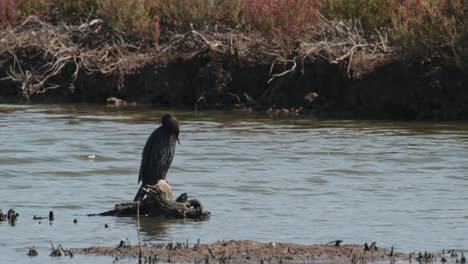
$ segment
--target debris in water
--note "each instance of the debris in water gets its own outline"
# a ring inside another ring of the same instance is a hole
[[[11,226],[15,226],[17,218],[19,215],[14,209],[10,209],[7,214],[7,218],[9,222],[9,223]]]
[[[33,220],[42,220],[47,218],[48,217],[38,216],[34,215],[33,218]]]
[[[69,249],[64,249],[61,245],[60,243],[58,246],[60,250],[64,253],[65,256],[69,256],[71,259],[74,255],[73,252]]]
[[[54,242],[50,241],[52,248],[51,254],[48,256],[57,257],[61,257],[62,255],[69,256],[71,259],[74,255],[74,253],[69,249],[65,249],[60,245],[62,244],[58,244],[58,246],[59,247],[55,248],[53,243]]]
[[[5,221],[7,218],[5,214],[4,215],[1,209],[0,210],[0,222]]]
[[[55,212],[51,211],[49,213],[49,221],[54,221],[54,213]]]
[[[81,155],[80,154],[79,159],[85,160],[89,160],[94,161],[96,158],[96,154],[84,154],[86,155]]]
[[[52,248],[51,254],[48,256],[57,257],[62,256],[62,253],[59,247],[55,248],[52,241],[50,241]]]
[[[129,103],[123,100],[116,97],[110,97],[106,99],[108,108],[109,107],[113,107],[130,106],[136,106],[136,102],[133,102]]]
[[[125,248],[126,246],[126,244],[124,240],[121,240],[118,246],[116,247],[119,248]]]
[[[35,246],[31,247],[33,248],[30,248],[28,253],[26,254],[29,256],[37,256],[38,254],[37,249],[36,251]]]

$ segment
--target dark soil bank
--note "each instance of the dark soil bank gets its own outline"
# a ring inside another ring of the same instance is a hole
[[[117,97],[129,102],[169,106],[208,108],[246,108],[269,109],[287,113],[289,109],[302,107],[304,111],[321,116],[390,118],[427,119],[468,119],[468,77],[456,69],[438,68],[430,64],[413,66],[398,61],[386,63],[356,79],[349,78],[339,65],[321,61],[306,61],[301,69],[277,78],[268,85],[270,64],[262,64],[243,62],[231,57],[220,57],[208,53],[198,55],[192,58],[178,59],[172,62],[146,65],[135,73],[127,76],[119,90],[119,76],[110,76],[98,73],[87,75],[83,74],[77,78],[74,91],[64,88],[49,91],[30,98],[34,102],[80,102],[103,103],[110,97]],[[0,100],[21,100],[17,82],[0,81]]]
[[[267,41],[254,35],[247,37],[239,33],[211,33],[209,41],[194,30],[189,34],[166,37],[166,42],[154,51],[142,50],[121,41],[119,49],[109,42],[114,33],[103,33],[89,26],[63,29],[33,21],[12,33],[4,32],[2,39],[11,49],[4,48],[0,54],[0,101],[67,102],[105,103],[108,97],[116,97],[125,101],[153,105],[202,109],[206,108],[256,110],[289,115],[301,113],[325,117],[430,119],[441,120],[468,120],[468,75],[452,66],[442,66],[436,58],[424,62],[411,64],[398,59],[394,52],[381,52],[376,55],[367,51],[353,57],[356,46],[352,46],[333,57],[324,57],[323,52],[311,56],[308,51],[286,60],[268,50]],[[57,38],[63,38],[61,47],[40,46],[33,41],[46,44],[56,31]],[[28,45],[20,44],[14,37],[24,42],[34,42]],[[63,49],[62,45],[71,45],[70,49]],[[232,43],[234,38],[238,39],[236,46]],[[244,39],[249,39],[247,44],[240,42]],[[41,32],[45,33],[40,42]],[[342,60],[348,54],[347,61]]]

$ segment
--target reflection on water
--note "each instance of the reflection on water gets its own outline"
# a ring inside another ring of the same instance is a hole
[[[360,243],[376,241],[381,245],[409,252],[415,250],[440,250],[444,248],[462,248],[468,244],[468,191],[468,123],[459,123],[322,120],[303,118],[271,118],[261,115],[241,113],[211,112],[198,113],[173,111],[181,123],[181,145],[177,146],[176,155],[168,179],[176,195],[184,191],[200,199],[213,214],[207,222],[166,220],[143,217],[141,221],[142,240],[149,245],[170,241],[213,242],[230,239],[248,239],[314,244],[342,238],[346,243]],[[132,199],[138,189],[137,177],[141,151],[148,136],[159,124],[160,117],[165,111],[147,108],[111,108],[91,106],[34,106],[0,105],[0,191],[1,209],[15,208],[21,215],[15,228],[0,222],[0,254],[9,262],[26,257],[27,249],[35,244],[40,257],[28,259],[31,263],[42,263],[48,260],[50,240],[69,248],[97,245],[112,246],[127,238],[135,244],[137,239],[135,218],[89,217],[84,215],[109,210],[117,203]],[[52,209],[57,217],[51,226],[47,220],[40,222],[32,219],[34,215],[47,215]],[[70,263],[64,258],[53,263]],[[100,263],[100,257],[92,260]]]

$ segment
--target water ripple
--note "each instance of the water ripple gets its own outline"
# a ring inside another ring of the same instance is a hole
[[[351,244],[374,240],[406,250],[439,250],[443,248],[463,248],[468,242],[465,230],[468,217],[468,179],[465,175],[468,168],[468,124],[453,122],[443,123],[378,121],[366,120],[317,120],[298,117],[279,118],[218,112],[193,112],[173,111],[181,123],[181,145],[177,147],[175,159],[167,176],[176,196],[183,191],[200,200],[213,215],[208,222],[165,221],[144,217],[141,222],[143,240],[149,242],[195,240],[201,237],[205,243],[234,238],[305,243],[325,243],[338,237]],[[32,241],[39,247],[48,249],[50,240],[60,241],[68,247],[88,246],[92,244],[113,245],[127,236],[133,243],[137,240],[135,218],[89,217],[84,215],[110,210],[116,204],[133,199],[138,187],[137,178],[142,149],[148,136],[160,123],[159,117],[166,111],[149,108],[116,109],[97,106],[58,105],[54,106],[29,105],[25,106],[0,105],[0,133],[4,141],[0,146],[0,198],[3,210],[14,207],[21,215],[19,224],[14,229],[0,223],[0,233],[6,237],[15,237],[7,243],[0,243],[0,253],[7,263],[14,263]],[[32,220],[34,214],[47,214],[51,209],[58,215],[52,226],[44,223],[40,225]],[[73,218],[79,218],[77,226],[73,224]],[[37,263],[50,261],[46,258]]]

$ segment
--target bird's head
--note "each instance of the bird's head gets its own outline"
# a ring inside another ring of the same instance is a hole
[[[174,116],[169,114],[166,114],[162,116],[161,120],[163,127],[165,127],[170,133],[175,135],[177,140],[180,146],[179,135],[179,131],[180,133],[178,121]]]

